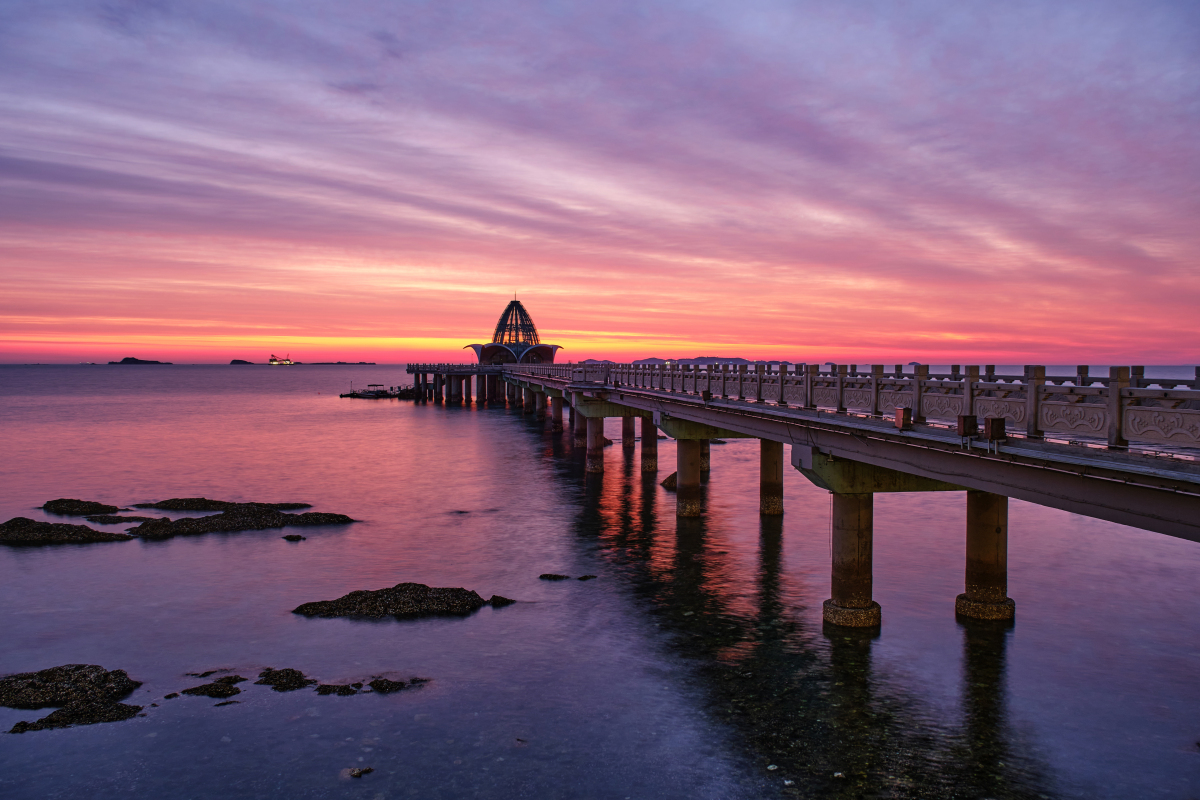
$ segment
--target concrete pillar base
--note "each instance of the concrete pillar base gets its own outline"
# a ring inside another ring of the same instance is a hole
[[[586,420],[586,448],[585,469],[586,473],[601,473],[604,469],[604,417],[591,417]]]
[[[701,517],[704,513],[704,507],[703,496],[698,493],[677,490],[677,516],[682,517]]]
[[[862,628],[877,627],[881,625],[881,606],[873,600],[867,608],[848,608],[836,605],[831,598],[823,603],[823,620],[828,623],[845,627]]]
[[[1015,603],[1010,597],[998,602],[984,602],[971,599],[964,593],[957,596],[955,604],[956,615],[981,620],[1009,620],[1015,618]]]
[[[784,506],[782,494],[770,496],[763,494],[760,497],[760,515],[777,516],[784,514]]]
[[[658,469],[657,455],[649,456],[643,453],[641,460],[641,471],[644,473],[656,473]]]

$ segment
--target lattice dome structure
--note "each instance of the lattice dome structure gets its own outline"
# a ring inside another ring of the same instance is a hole
[[[491,343],[485,344],[474,344],[465,346],[475,350],[480,363],[489,364],[528,363],[552,363],[559,346],[541,343],[536,327],[530,315],[519,300],[514,299],[508,303],[497,323]]]

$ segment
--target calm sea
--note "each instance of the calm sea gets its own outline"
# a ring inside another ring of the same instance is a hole
[[[516,798],[1002,797],[1041,798],[1197,798],[1200,784],[1200,544],[1012,501],[1009,592],[1018,605],[1012,628],[958,624],[952,609],[962,587],[964,498],[957,494],[880,495],[876,501],[875,595],[885,618],[878,638],[823,630],[820,616],[829,574],[829,497],[789,470],[783,522],[762,520],[757,513],[757,445],[749,440],[713,446],[706,519],[682,525],[660,480],[673,470],[674,445],[660,442],[661,473],[646,480],[611,419],[604,476],[588,478],[572,442],[514,410],[337,398],[353,384],[408,382],[400,367],[42,367],[0,367],[0,515],[45,518],[37,505],[62,496],[125,504],[185,496],[252,501],[303,501],[362,521],[350,526],[306,529],[307,542],[285,543],[281,530],[77,546],[0,549],[0,674],[82,662],[123,669],[145,684],[131,697],[147,714],[127,722],[0,736],[0,796],[7,798]],[[473,589],[522,601],[462,618],[372,622],[291,615],[295,605],[403,581]],[[250,678],[266,667],[295,667],[324,682],[420,676],[432,682],[397,694],[341,697],[243,684],[239,704],[219,707],[210,698],[161,699],[200,682],[184,673],[229,667]],[[0,730],[45,713],[0,708]],[[541,582],[544,572],[599,576],[594,581]],[[374,773],[351,780],[346,769],[370,766]]]

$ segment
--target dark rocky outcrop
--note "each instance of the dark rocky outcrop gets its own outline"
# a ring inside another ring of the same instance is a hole
[[[298,690],[317,683],[316,679],[309,679],[301,671],[289,668],[277,669],[267,668],[259,674],[259,680],[254,683],[258,685],[270,685],[274,691],[284,692]]]
[[[677,491],[677,472],[673,472],[659,484],[669,491]]]
[[[119,361],[111,361],[107,363],[110,365],[171,365],[173,362],[165,362],[154,360],[146,360],[133,357],[126,357]]]
[[[225,699],[240,694],[241,690],[237,687],[228,683],[216,682],[209,683],[183,690],[182,694],[194,696],[204,696],[216,699]]]
[[[97,524],[107,524],[136,523],[152,521],[158,518],[141,516],[125,515],[99,514],[101,515],[92,515],[84,517],[88,521]]]
[[[252,365],[255,363],[247,360],[238,359],[232,359],[229,365]]]
[[[348,696],[356,694],[362,689],[363,685],[360,681],[359,683],[347,684],[340,685],[336,684],[319,684],[316,690],[319,695],[326,695],[335,694],[341,696]]]
[[[126,541],[134,537],[121,533],[99,531],[84,525],[37,521],[21,516],[0,524],[0,544],[17,545],[38,545]]]
[[[367,685],[375,692],[381,694],[387,694],[396,692],[410,688],[415,688],[429,682],[430,679],[422,678],[412,678],[407,684],[403,681],[396,681],[381,677],[378,677],[371,680]]]
[[[214,515],[196,518],[182,518],[174,520],[162,518],[128,529],[129,533],[148,539],[163,539],[171,537],[223,532],[236,532],[273,529],[291,526],[303,526],[347,524],[356,521],[346,515],[316,512],[307,512],[299,514],[286,514],[266,506],[257,505],[252,507],[241,507]]]
[[[561,574],[549,573],[546,573],[539,575],[539,580],[556,581],[568,580],[570,576]]]
[[[282,539],[290,542],[294,542],[305,541],[307,537],[297,534],[289,534],[283,536]]]
[[[65,516],[82,516],[98,514],[109,514],[119,511],[118,507],[97,502],[66,498],[61,498],[44,503],[42,507],[46,512]]]
[[[596,579],[598,577],[595,575],[585,575],[580,577],[576,580],[583,581],[587,581]]]
[[[57,710],[35,722],[19,721],[10,732],[17,733],[81,724],[89,724],[129,719],[141,711],[142,707],[117,702],[139,687],[142,683],[131,680],[124,670],[105,670],[102,666],[74,664],[50,668],[38,672],[17,674],[0,679],[0,705],[23,709],[34,709],[58,706]]]
[[[352,778],[359,778],[374,771],[372,767],[366,767],[362,768],[353,768],[349,770],[349,776]]]
[[[493,595],[488,601],[488,603],[495,608],[507,606],[515,603],[517,601],[497,595]]]
[[[258,503],[236,502],[213,500],[206,498],[173,498],[153,503],[145,503],[133,504],[134,508],[148,508],[171,511],[228,511],[242,509],[273,509],[278,511],[295,510],[312,507],[309,503]]]
[[[417,583],[400,583],[393,587],[374,591],[366,590],[355,591],[335,600],[305,603],[292,610],[297,614],[320,617],[360,617],[381,618],[390,616],[400,618],[434,615],[464,615],[472,613],[487,603],[475,592],[461,588],[436,588]]]

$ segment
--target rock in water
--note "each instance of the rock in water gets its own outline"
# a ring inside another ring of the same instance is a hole
[[[217,699],[225,699],[240,694],[241,690],[237,687],[226,683],[213,682],[183,690],[182,694],[194,696],[204,696]]]
[[[112,514],[120,509],[116,506],[96,502],[62,498],[45,503],[42,507],[46,512],[66,516],[83,516],[91,514]]]
[[[659,484],[669,491],[677,491],[677,472],[671,474]]]
[[[143,522],[152,521],[159,518],[142,516],[124,515],[100,514],[102,515],[91,515],[84,517],[87,521],[98,524],[138,523]]]
[[[326,695],[335,694],[341,696],[348,696],[357,694],[364,684],[356,683],[354,684],[338,685],[334,684],[330,685],[323,684],[319,684],[316,691],[320,695]]]
[[[502,607],[513,604],[517,601],[497,595],[493,595],[487,602],[495,608]]]
[[[551,573],[545,573],[538,576],[540,580],[557,581],[568,580],[570,576],[566,575]]]
[[[598,577],[595,575],[585,575],[580,577],[576,580],[583,581],[587,581],[592,580]]]
[[[367,684],[374,692],[381,694],[387,694],[397,692],[409,688],[415,688],[425,683],[429,682],[429,679],[417,678],[411,679],[407,684],[403,681],[395,681],[385,678],[379,677],[374,679]]]
[[[317,683],[316,679],[310,679],[298,670],[288,668],[278,669],[268,668],[261,672],[255,685],[270,685],[275,691],[284,692],[297,690]]]
[[[30,709],[59,706],[57,710],[33,723],[22,721],[13,726],[11,733],[18,733],[79,724],[89,724],[129,719],[141,711],[142,707],[116,702],[141,686],[140,682],[131,680],[124,670],[109,671],[100,666],[75,664],[51,668],[37,672],[17,674],[0,679],[0,704],[13,708]]]
[[[0,544],[19,545],[35,545],[126,541],[134,538],[127,534],[99,531],[83,525],[37,521],[21,516],[0,524]]]
[[[261,508],[272,509],[280,511],[310,508],[312,504],[302,503],[250,503],[213,500],[206,498],[175,498],[152,503],[133,504],[134,508],[149,508],[172,511],[223,511],[236,510],[242,508]]]
[[[486,604],[476,592],[460,588],[434,588],[420,583],[400,583],[393,587],[374,591],[366,590],[355,591],[335,600],[305,603],[294,609],[293,613],[309,616],[326,617],[345,617],[349,616],[379,618],[390,616],[399,618],[429,615],[467,615]]]
[[[351,778],[359,778],[374,771],[372,767],[367,767],[363,768],[356,768],[350,769],[349,774]]]
[[[306,537],[296,534],[290,534],[282,537],[285,541],[294,542],[305,541]]]
[[[235,532],[274,529],[289,526],[306,526],[340,524],[348,524],[356,521],[349,517],[339,514],[312,512],[297,514],[286,514],[266,506],[257,505],[250,507],[241,507],[214,515],[196,518],[182,518],[173,520],[162,518],[128,529],[129,533],[148,539],[163,539],[184,535],[196,535],[220,532]]]

